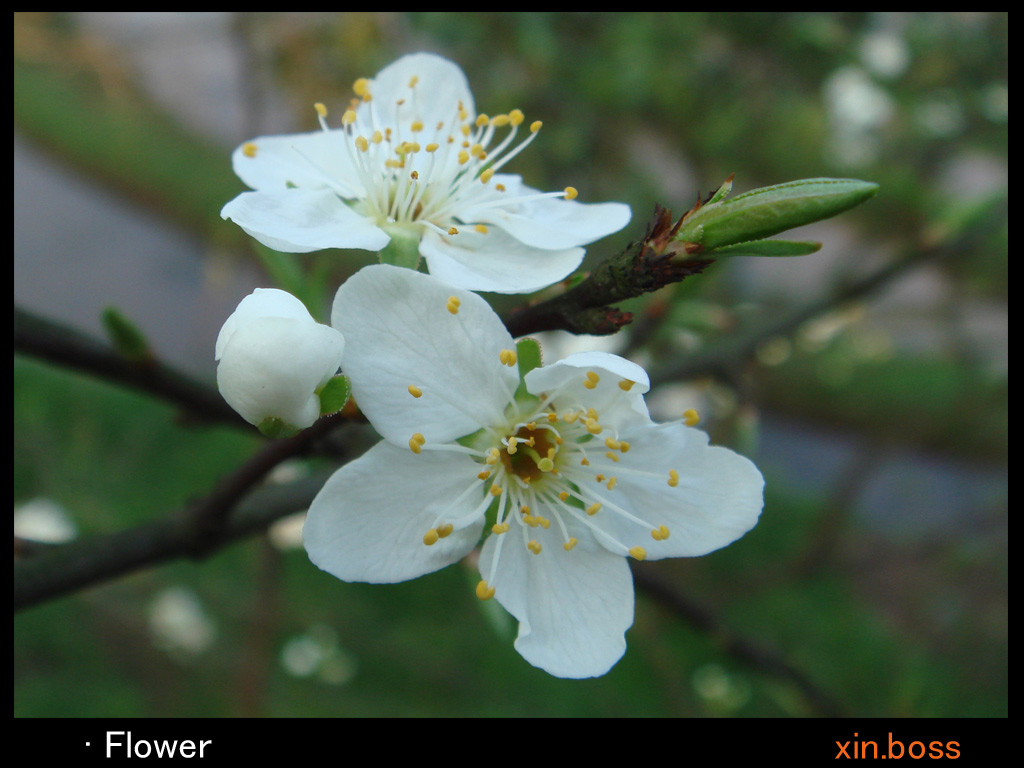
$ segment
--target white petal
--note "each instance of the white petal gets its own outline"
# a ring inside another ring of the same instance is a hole
[[[568,553],[554,524],[550,529],[531,528],[529,535],[541,544],[541,551],[535,555],[525,547],[518,526],[500,536],[491,535],[485,543],[480,560],[480,571],[483,579],[488,580],[499,541],[503,539],[494,585],[496,598],[520,623],[515,648],[528,662],[558,677],[583,678],[602,675],[612,667],[625,651],[625,631],[632,625],[634,606],[632,577],[626,559],[600,547],[587,532],[570,520],[570,534],[578,537],[578,544]]]
[[[498,316],[480,296],[446,284],[426,274],[388,265],[372,265],[357,272],[340,287],[333,305],[332,324],[346,336],[345,372],[351,379],[354,397],[377,431],[394,444],[405,446],[413,433],[422,433],[429,443],[445,443],[501,421],[507,404],[518,383],[518,371],[499,362],[502,349],[514,349],[513,341]],[[448,298],[454,296],[462,302],[456,315],[447,310]],[[410,384],[423,392],[419,398],[410,395]]]
[[[654,541],[649,529],[610,515],[601,520],[612,526],[611,531],[628,547],[639,545],[646,549],[648,559],[703,555],[732,543],[756,525],[763,506],[763,477],[751,461],[727,448],[709,445],[706,433],[680,424],[642,429],[621,436],[630,442],[630,450],[619,457],[616,489],[606,495],[613,500],[628,499],[627,506],[654,528],[665,524],[671,533],[666,541]],[[678,472],[679,480],[677,487],[668,485],[669,469]],[[631,474],[624,469],[636,469],[655,475],[651,478]],[[603,471],[599,461],[591,469]]]
[[[351,161],[350,149],[346,148],[347,138],[343,130],[321,131],[308,133],[277,136],[261,136],[236,148],[232,156],[233,170],[246,185],[255,190],[273,192],[296,188],[309,189],[331,188],[344,198],[364,197],[365,192]]]
[[[468,514],[480,503],[481,494],[466,495],[457,507],[453,505],[465,489],[476,480],[477,465],[463,454],[426,452],[417,455],[382,441],[356,461],[350,462],[333,474],[312,502],[303,529],[303,539],[310,558],[318,567],[345,581],[391,583],[411,579],[435,571],[461,559],[477,544],[483,525],[483,518],[427,547],[422,538],[441,514],[450,517]]]
[[[496,227],[484,235],[466,226],[455,236],[441,235],[431,230],[425,231],[419,250],[426,259],[431,274],[448,283],[468,290],[504,293],[528,293],[542,289],[564,278],[578,267],[586,252],[581,248],[571,248],[564,250],[544,250],[524,245]]]
[[[430,53],[417,53],[404,56],[381,70],[371,82],[369,87],[373,100],[359,106],[360,112],[370,107],[374,110],[379,124],[386,126],[406,126],[413,120],[420,120],[428,130],[433,130],[438,122],[444,122],[446,133],[454,130],[460,101],[472,120],[474,116],[474,102],[466,77],[460,68],[450,61]],[[416,77],[416,85],[412,90],[408,85]]]
[[[560,392],[553,402],[557,408],[593,408],[599,413],[599,422],[604,426],[618,431],[652,423],[642,396],[649,388],[649,377],[642,367],[622,357],[604,352],[594,351],[576,353],[554,363],[532,370],[525,377],[528,392],[536,394]],[[587,374],[592,372],[598,376],[597,385],[591,388],[586,386]],[[627,390],[628,382],[634,382]]]
[[[478,221],[496,225],[524,244],[538,248],[556,250],[585,245],[622,229],[631,220],[631,209],[627,204],[613,202],[601,203],[587,203],[551,197],[533,199],[498,207],[471,206],[458,214],[469,221]],[[522,195],[539,195],[540,191],[519,183],[519,177],[496,175],[493,181],[505,184],[510,198]]]
[[[217,370],[218,388],[227,402],[250,423],[258,425],[266,418],[276,417],[296,427],[303,428],[310,426],[320,416],[320,401],[315,391],[337,372],[342,356],[345,341],[335,329],[314,322],[280,317],[257,317],[237,326],[223,346]]]
[[[301,300],[289,293],[279,289],[268,289],[256,288],[253,292],[244,298],[225,322],[218,336],[215,347],[215,360],[219,360],[226,344],[236,329],[260,317],[282,317],[314,323],[315,321]]]
[[[277,192],[251,192],[243,193],[227,204],[221,211],[222,218],[229,219],[266,246],[278,251],[299,253],[331,248],[351,248],[378,251],[390,241],[390,237],[382,230],[350,208],[331,190],[288,189]]]

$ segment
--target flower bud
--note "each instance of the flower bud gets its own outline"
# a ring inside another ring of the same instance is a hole
[[[676,235],[676,239],[699,244],[704,252],[731,245],[766,238],[784,231],[835,216],[864,202],[876,194],[879,188],[878,184],[851,179],[816,179],[805,179],[753,190],[729,200],[725,198],[732,186],[724,187],[708,203],[690,212]],[[789,253],[770,253],[765,255],[796,255]]]
[[[321,414],[319,392],[338,371],[344,347],[344,337],[337,330],[316,322],[299,299],[279,289],[257,289],[242,301],[221,329],[215,348],[218,387],[223,397],[241,416],[254,425],[273,424],[273,436],[292,434],[313,424]]]

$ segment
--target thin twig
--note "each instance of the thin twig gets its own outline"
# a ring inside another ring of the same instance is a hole
[[[247,423],[229,407],[214,387],[200,383],[157,361],[135,362],[128,360],[109,347],[65,325],[43,318],[21,309],[14,308],[14,352],[31,356],[60,366],[95,375],[101,379],[121,384],[159,397],[180,406],[191,418],[199,421],[229,424],[240,427],[248,427]]]

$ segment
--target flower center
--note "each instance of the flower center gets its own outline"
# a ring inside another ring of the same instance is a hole
[[[372,82],[362,77],[353,84],[355,95],[342,118],[343,144],[362,192],[352,203],[381,227],[416,225],[446,236],[459,235],[459,227],[471,227],[476,233],[488,233],[482,210],[515,207],[525,200],[547,197],[576,198],[577,192],[571,186],[560,192],[511,194],[495,173],[533,141],[543,123],[535,121],[529,125],[529,135],[517,145],[512,146],[525,119],[520,109],[493,116],[470,114],[462,101],[440,104],[425,103],[430,94],[429,85],[413,75],[400,93],[387,95],[395,100],[382,106],[374,98]],[[329,133],[326,107],[318,102],[315,106],[322,129]],[[426,115],[446,115],[438,121]],[[474,215],[465,215],[471,206]]]

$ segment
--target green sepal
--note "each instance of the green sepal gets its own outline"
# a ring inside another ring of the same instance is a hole
[[[339,374],[330,379],[317,393],[320,400],[320,415],[324,416],[333,414],[343,409],[351,394],[351,385],[346,376]]]
[[[798,256],[807,255],[818,251],[822,246],[820,242],[800,241],[792,241],[777,239],[765,239],[723,246],[704,253],[718,257],[727,256],[758,256],[777,257]]]
[[[418,268],[420,258],[419,247],[420,239],[417,233],[411,232],[404,228],[385,228],[392,239],[379,253],[381,263],[393,265],[414,270]]]
[[[674,239],[702,246],[701,252],[769,237],[789,229],[832,217],[863,203],[877,193],[880,185],[859,180],[818,178],[800,180],[753,190],[730,200],[722,199],[721,190],[706,204],[688,214]]]
[[[292,437],[303,430],[290,424],[277,417],[268,417],[261,422],[257,427],[260,432],[265,436],[274,439],[280,439]]]
[[[731,193],[733,186],[733,179],[734,175],[731,175],[714,194],[706,204],[709,205],[717,203],[721,201]]]
[[[528,398],[533,398],[526,389],[525,380],[526,374],[536,368],[540,367],[542,363],[542,355],[539,343],[534,338],[523,338],[516,343],[516,351],[518,370],[520,381],[515,396],[516,402],[523,402]]]
[[[149,344],[147,340],[139,328],[116,308],[109,306],[101,312],[101,322],[115,350],[126,359],[135,363],[148,363],[153,361],[154,357]]]

